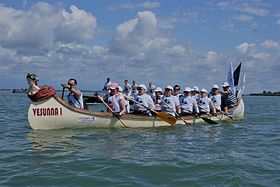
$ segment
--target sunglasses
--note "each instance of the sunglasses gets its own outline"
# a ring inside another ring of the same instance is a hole
[[[75,86],[77,84],[72,83],[68,83],[69,86]]]

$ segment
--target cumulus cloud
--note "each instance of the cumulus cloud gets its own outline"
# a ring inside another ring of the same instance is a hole
[[[260,44],[260,45],[265,48],[272,49],[279,49],[279,44],[276,42],[271,40],[267,40],[263,42]]]
[[[258,60],[262,60],[270,56],[269,54],[263,52],[259,52],[257,53],[251,55],[251,56],[256,59]]]
[[[212,51],[208,51],[206,57],[206,61],[209,62],[214,62],[218,60],[219,56],[216,52]]]
[[[236,47],[237,52],[241,53],[242,54],[248,53],[246,52],[251,48],[255,46],[255,44],[250,43],[252,44],[250,44],[246,42],[245,42],[241,44]]]
[[[3,47],[17,50],[18,53],[29,54],[42,54],[50,50],[59,42],[83,42],[93,37],[96,26],[96,18],[90,14],[73,6],[70,7],[70,13],[46,3],[40,2],[33,5],[30,10],[26,11],[17,10],[12,8],[8,8],[1,5],[0,8],[0,28],[1,32],[0,39],[0,43]]]
[[[244,15],[237,15],[239,16],[234,16],[234,19],[240,21],[245,22],[253,20],[253,17],[252,16]]]
[[[265,16],[269,13],[268,12],[266,9],[257,7],[256,6],[252,6],[248,4],[242,4],[240,8],[237,9],[242,12],[246,12],[254,15],[261,16]]]
[[[114,5],[109,7],[110,10],[121,9],[131,9],[142,8],[151,9],[160,7],[162,5],[159,2],[155,1],[146,1],[142,3],[135,3],[131,2],[127,3],[122,3]]]
[[[219,2],[215,5],[218,5],[216,6],[223,10],[235,10],[240,12],[244,12],[252,15],[261,16],[265,16],[269,14],[269,12],[266,8],[266,5],[264,4],[252,3],[241,3],[237,1],[227,1],[223,2]]]
[[[136,55],[153,49],[153,47],[158,46],[158,42],[164,44],[166,40],[161,39],[157,36],[158,32],[158,26],[156,17],[154,13],[150,11],[144,11],[142,12],[138,12],[137,16],[133,19],[125,22],[119,25],[116,30],[114,36],[111,41],[110,50],[111,51],[117,54],[132,54]]]

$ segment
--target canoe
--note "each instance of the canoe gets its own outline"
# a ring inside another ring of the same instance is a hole
[[[127,114],[121,117],[121,121],[114,116],[113,116],[111,112],[98,112],[90,110],[80,109],[74,107],[70,105],[58,96],[56,95],[42,101],[36,102],[32,101],[29,108],[28,113],[28,120],[31,128],[35,130],[46,130],[68,128],[96,127],[103,128],[121,127],[124,128],[124,126],[132,128],[147,127],[152,127],[175,126],[161,120],[158,116],[143,116],[139,115]],[[237,106],[231,111],[231,115],[230,117],[220,113],[216,116],[211,115],[191,116],[183,117],[184,120],[190,123],[195,124],[208,124],[214,121],[218,123],[224,123],[231,122],[234,120],[242,119],[244,114],[244,104],[241,98]],[[175,125],[180,125],[185,124],[182,119],[178,118]]]

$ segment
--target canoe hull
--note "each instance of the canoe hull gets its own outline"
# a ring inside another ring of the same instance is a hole
[[[172,126],[166,122],[155,116],[151,117],[134,115],[129,114],[122,117],[121,121],[115,117],[111,113],[105,112],[94,112],[94,111],[78,109],[74,107],[69,105],[56,95],[44,101],[31,103],[28,112],[28,118],[31,128],[35,130],[40,129],[48,130],[52,129],[71,128],[93,127],[104,128],[120,127],[124,127],[123,123],[128,127],[151,127]],[[234,119],[239,119],[243,118],[244,112],[244,105],[242,99],[241,99],[237,108],[233,111],[233,115]],[[198,117],[188,116],[190,117],[184,117],[185,121],[189,122],[193,124],[205,124],[205,121]],[[206,117],[214,121],[220,121],[224,122],[233,120],[227,116],[221,114],[216,117],[207,115]],[[184,124],[184,122],[178,118],[176,125]]]

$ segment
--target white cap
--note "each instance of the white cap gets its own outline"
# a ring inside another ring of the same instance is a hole
[[[223,87],[229,87],[229,86],[228,82],[224,82],[222,86]]]
[[[215,83],[212,87],[212,88],[219,89],[219,86],[216,84]]]
[[[193,87],[194,91],[195,91],[199,92],[199,88],[196,86]]]
[[[146,90],[147,90],[146,86],[143,84],[139,84],[138,87],[143,88]]]
[[[118,86],[119,93],[120,92],[124,91],[122,90],[124,89],[120,86]]]
[[[162,92],[162,88],[158,87],[155,89],[155,92]]]
[[[191,92],[191,88],[189,87],[185,87],[184,92]]]
[[[169,85],[168,86],[164,87],[173,91],[173,87]]]
[[[203,92],[208,93],[206,89],[204,88],[200,90],[202,91],[200,92]]]

